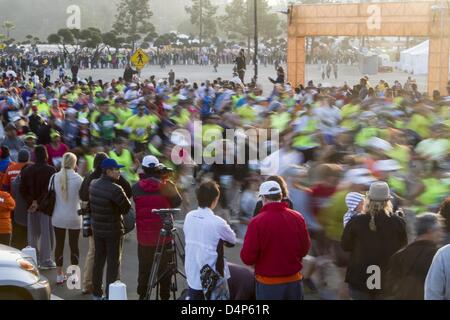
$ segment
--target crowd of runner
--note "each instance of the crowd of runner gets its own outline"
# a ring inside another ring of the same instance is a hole
[[[271,92],[265,92],[257,85],[242,85],[239,80],[213,79],[199,84],[186,79],[175,79],[173,84],[155,78],[141,79],[132,74],[109,81],[73,78],[66,74],[57,80],[34,74],[28,77],[24,62],[33,66],[33,59],[9,57],[1,61],[0,98],[1,121],[0,128],[0,174],[4,193],[10,193],[14,179],[19,175],[21,169],[42,156],[41,151],[35,152],[36,146],[44,146],[48,155],[48,164],[59,171],[68,151],[76,156],[77,173],[83,177],[95,170],[94,159],[102,151],[123,166],[122,175],[133,186],[142,174],[142,160],[151,154],[172,171],[171,177],[182,194],[182,212],[186,213],[197,207],[192,187],[209,177],[220,185],[220,201],[216,212],[231,224],[240,238],[244,239],[247,226],[257,212],[258,188],[267,176],[280,176],[284,199],[290,199],[292,208],[304,216],[313,244],[310,254],[305,260],[304,281],[323,298],[348,298],[343,289],[343,272],[349,262],[339,244],[344,231],[344,214],[346,223],[359,212],[360,203],[372,184],[377,181],[388,182],[394,211],[407,220],[407,234],[410,241],[415,239],[414,225],[416,216],[428,212],[437,213],[450,192],[450,92],[435,92],[431,98],[419,92],[416,84],[409,80],[406,84],[385,82],[371,83],[367,76],[354,86],[324,88],[311,82],[305,85],[277,83]],[[173,164],[172,149],[178,145],[191,152],[215,142],[207,132],[219,132],[222,136],[218,142],[226,145],[235,143],[225,136],[225,129],[253,129],[276,129],[280,134],[280,146],[265,158],[247,159],[245,164],[228,163],[207,165],[191,161],[183,165]],[[196,140],[181,143],[172,132],[183,128],[195,136],[194,121],[202,122],[200,145],[195,145]],[[22,249],[34,236],[14,242],[16,226],[27,227],[27,219],[19,221],[15,213],[14,229],[6,228],[7,234],[12,232],[13,244]],[[264,164],[278,157],[281,165],[275,170],[264,172]],[[46,57],[47,63],[60,66],[61,61],[57,57]],[[450,223],[447,219],[446,240],[441,245],[450,243]],[[0,213],[13,211],[9,202]],[[450,219],[448,205],[445,218]],[[17,208],[20,201],[15,197]]]

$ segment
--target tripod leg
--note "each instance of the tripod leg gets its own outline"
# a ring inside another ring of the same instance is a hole
[[[157,275],[159,270],[160,263],[162,255],[164,252],[164,246],[161,244],[165,242],[166,236],[161,235],[158,239],[157,246],[154,257],[150,274],[149,283],[148,281],[146,300],[150,300],[151,298],[152,293],[153,289],[157,283],[156,280]],[[158,300],[159,296],[158,287],[157,289],[156,295],[156,300]]]
[[[181,259],[183,264],[185,263],[185,246],[183,241],[180,235],[179,235],[177,231],[175,234],[175,237],[178,242],[179,246],[178,247],[177,242],[175,242],[175,246],[176,244],[177,246],[176,250],[179,255]]]

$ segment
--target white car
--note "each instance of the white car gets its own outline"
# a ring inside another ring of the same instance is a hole
[[[0,300],[50,300],[51,294],[50,284],[46,278],[40,275],[39,271],[33,259],[16,249],[4,245],[0,245]]]

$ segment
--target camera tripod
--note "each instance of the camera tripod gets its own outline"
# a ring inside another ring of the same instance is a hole
[[[168,276],[170,279],[170,291],[172,294],[174,300],[176,300],[176,295],[178,288],[177,275],[181,275],[185,280],[187,276],[178,269],[178,255],[180,256],[183,264],[184,262],[185,255],[183,242],[176,228],[175,228],[172,214],[181,211],[178,209],[165,209],[161,210],[153,210],[153,213],[159,214],[163,220],[163,228],[161,229],[157,244],[157,247],[153,261],[148,284],[145,300],[151,300],[153,290],[156,286],[156,300],[159,300],[161,281]],[[162,258],[166,252],[170,255],[167,266],[162,266],[167,268],[164,272],[160,272]],[[170,243],[166,244],[169,239]]]

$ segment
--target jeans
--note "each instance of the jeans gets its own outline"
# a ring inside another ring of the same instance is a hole
[[[109,293],[109,285],[118,280],[120,264],[120,255],[122,243],[122,236],[106,237],[98,237],[94,235],[94,241],[95,251],[92,284],[93,282],[93,295],[100,298],[103,294],[102,288],[103,270],[106,262],[107,263],[106,280],[106,297]]]
[[[203,291],[199,290],[196,290],[189,288],[189,295],[188,293],[189,300],[196,301],[204,301],[205,299]]]
[[[67,229],[63,229],[55,227],[54,226],[56,244],[55,249],[55,260],[57,267],[62,267],[63,265],[64,250],[65,240]],[[80,230],[68,230],[69,234],[69,245],[71,253],[71,265],[79,265],[79,249],[78,245]]]
[[[150,279],[150,275],[156,250],[157,248],[155,247],[138,245],[138,254],[139,266],[138,285],[137,292],[140,297],[143,298],[145,297],[148,289],[148,284]],[[160,300],[170,300],[170,282],[171,280],[169,272],[164,278],[162,278],[159,284],[160,294]],[[161,276],[163,272],[167,271],[167,266],[170,258],[170,254],[167,249],[170,248],[170,244],[164,248],[164,254],[162,255],[159,269],[158,276]]]
[[[274,285],[267,285],[260,283],[257,280],[256,285],[256,300],[304,300],[304,296],[303,285],[302,281],[298,281],[284,284]]]
[[[28,245],[32,247],[37,249],[39,264],[41,265],[45,265],[52,262],[52,257],[54,245],[54,232],[50,216],[43,214],[45,213],[35,212],[37,213],[28,214]],[[37,247],[39,242],[39,248]]]

